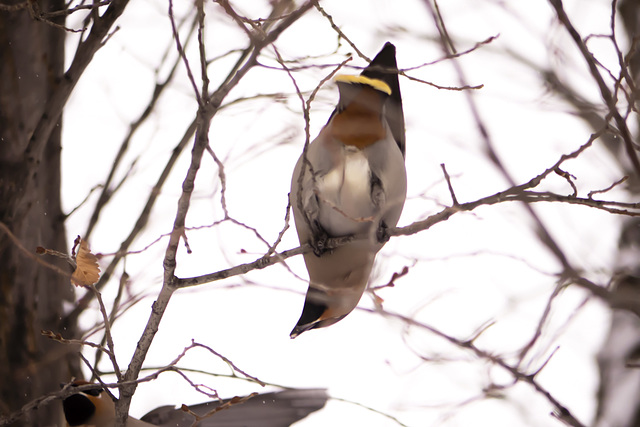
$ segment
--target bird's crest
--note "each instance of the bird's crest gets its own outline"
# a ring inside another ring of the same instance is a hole
[[[378,79],[370,78],[365,76],[359,75],[338,75],[333,79],[338,83],[356,84],[368,86],[380,92],[382,92],[388,95],[391,95],[391,89],[389,85],[383,81]]]

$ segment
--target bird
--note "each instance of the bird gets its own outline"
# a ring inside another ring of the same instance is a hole
[[[290,334],[292,339],[307,331],[332,325],[344,318],[356,307],[366,288],[376,255],[389,238],[388,229],[397,225],[406,199],[407,185],[405,162],[405,128],[395,46],[388,41],[360,75],[339,75],[334,78],[339,92],[339,101],[325,126],[298,159],[292,176],[290,200],[300,245],[309,244],[314,250],[303,255],[310,280],[301,316]],[[327,238],[350,237],[348,242],[333,249],[326,249]]]
[[[203,416],[213,410],[223,405],[229,406],[201,420],[197,425],[203,427],[287,427],[323,407],[329,397],[324,389],[293,389],[256,395],[246,400],[240,398],[241,403],[236,403],[238,398],[219,401],[215,401],[189,406],[190,410],[199,416]],[[115,403],[102,387],[97,384],[95,389],[79,391],[63,400],[63,410],[68,426],[114,427],[115,421]],[[140,419],[129,416],[126,425],[128,427],[181,427],[192,426],[196,420],[191,414],[171,406],[162,406],[151,411]],[[72,388],[91,383],[81,380],[77,380],[71,383]],[[234,399],[233,405],[228,403]]]

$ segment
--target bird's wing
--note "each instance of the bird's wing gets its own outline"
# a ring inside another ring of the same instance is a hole
[[[294,389],[277,392],[261,394],[247,400],[246,402],[232,405],[225,409],[217,412],[201,421],[197,426],[206,427],[287,427],[304,418],[311,413],[320,409],[324,406],[328,397],[325,389]],[[185,427],[193,425],[194,417],[187,413],[169,406],[165,406],[156,409],[145,415],[142,420],[158,426]],[[226,400],[221,402],[217,401],[190,406],[189,409],[200,416],[202,416],[230,400]]]

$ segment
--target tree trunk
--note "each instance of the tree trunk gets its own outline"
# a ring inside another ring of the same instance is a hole
[[[637,365],[640,361],[640,320],[636,314],[626,311],[614,310],[608,335],[598,355],[598,362],[600,370],[600,386],[598,396],[598,409],[596,425],[600,427],[632,427],[640,425],[640,369]],[[616,292],[626,295],[637,295],[640,291],[640,220],[632,218],[626,220],[619,241],[618,263],[615,267],[615,277],[613,281]],[[619,4],[619,16],[622,20],[628,36],[628,44],[636,47],[629,57],[629,68],[636,85],[640,82],[640,54],[635,38],[639,35],[640,21],[640,0],[622,0]],[[640,192],[640,182],[622,151],[616,146],[610,146],[611,151],[618,156],[620,164],[627,170],[627,174],[630,178],[627,182],[627,189],[636,199]]]
[[[41,158],[29,157],[26,149],[34,129],[41,118],[47,100],[63,74],[65,30],[35,19],[25,8],[16,10],[0,10],[0,44],[2,48],[0,60],[0,220],[18,240],[19,244],[5,231],[0,231],[0,411],[5,414],[18,410],[26,403],[46,393],[59,389],[59,383],[68,381],[71,375],[78,374],[77,348],[61,345],[42,336],[40,330],[45,329],[60,332],[66,337],[73,336],[76,330],[60,329],[64,300],[72,299],[71,285],[65,277],[39,264],[34,256],[37,245],[66,252],[66,237],[60,201],[61,167],[61,133],[60,120],[48,140]],[[60,405],[54,402],[23,419],[27,425],[61,425]],[[63,0],[39,0],[20,3],[39,6],[42,12],[65,9]],[[62,261],[47,258],[43,260],[68,270]]]

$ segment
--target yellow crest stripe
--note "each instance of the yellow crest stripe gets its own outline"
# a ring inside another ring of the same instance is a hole
[[[386,93],[387,95],[391,95],[391,89],[388,84],[383,81],[378,79],[374,79],[359,75],[337,75],[334,79],[334,81],[343,83],[354,84],[360,84],[369,86],[374,89],[378,91]]]

